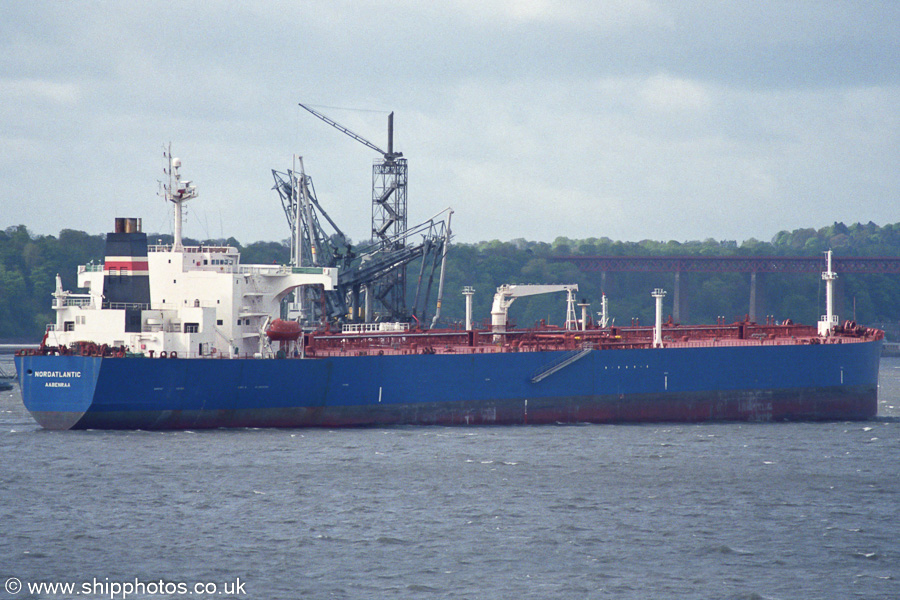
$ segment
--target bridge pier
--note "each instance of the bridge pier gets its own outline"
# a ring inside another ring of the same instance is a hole
[[[758,322],[758,304],[757,283],[758,275],[756,271],[750,271],[749,310],[749,320],[752,322]]]
[[[676,270],[674,274],[673,313],[673,319],[675,323],[681,323],[682,319],[683,309],[682,304],[684,297],[681,292],[681,278],[682,274],[680,270]]]
[[[834,305],[833,309],[835,314],[839,316],[841,322],[854,318],[853,313],[852,298],[850,307],[848,308],[845,296],[845,283],[846,279],[839,277],[834,280]]]
[[[567,262],[576,264],[580,270],[593,274],[600,273],[601,290],[607,294],[619,290],[610,290],[609,286],[617,282],[607,280],[607,273],[674,273],[674,297],[673,320],[685,322],[689,319],[688,310],[689,296],[687,286],[689,280],[684,278],[687,273],[749,273],[749,310],[745,313],[757,322],[766,318],[766,274],[809,274],[819,279],[825,265],[821,256],[614,256],[567,256],[550,258],[554,262]],[[900,257],[835,257],[832,268],[839,274],[834,291],[834,311],[843,320],[853,318],[853,296],[845,297],[846,291],[843,274],[883,274],[900,275]],[[774,315],[780,320],[793,315]],[[810,303],[816,302],[816,298],[809,298]]]

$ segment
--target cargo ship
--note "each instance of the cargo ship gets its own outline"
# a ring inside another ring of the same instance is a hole
[[[662,322],[662,290],[653,290],[657,320],[652,326],[610,326],[604,308],[597,320],[575,312],[576,285],[502,285],[495,294],[490,326],[474,327],[471,314],[471,289],[465,289],[466,323],[456,328],[438,329],[402,322],[322,323],[314,328],[283,317],[282,301],[295,289],[333,290],[339,284],[339,268],[244,264],[236,247],[183,245],[179,201],[197,195],[190,182],[177,182],[171,193],[176,206],[174,243],[150,245],[139,218],[116,218],[114,231],[107,235],[104,261],[78,267],[78,292],[65,291],[58,275],[52,301],[57,321],[49,326],[39,348],[19,351],[14,359],[24,404],[36,421],[46,429],[187,429],[237,427],[340,427],[361,426],[820,420],[863,420],[876,416],[878,371],[884,333],[833,315],[831,254],[825,259],[826,313],[817,325],[744,321],[701,326]],[[519,296],[566,291],[565,326],[509,327],[508,308]]]

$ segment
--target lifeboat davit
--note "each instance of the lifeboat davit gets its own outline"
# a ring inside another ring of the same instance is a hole
[[[280,319],[274,319],[267,329],[266,333],[270,340],[277,341],[296,341],[299,337],[301,333],[301,328],[299,323],[295,321],[288,321]]]

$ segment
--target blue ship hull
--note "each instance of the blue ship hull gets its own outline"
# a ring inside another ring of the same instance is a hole
[[[24,404],[45,429],[166,429],[236,427],[330,427],[410,424],[514,424],[539,423],[752,420],[806,420],[867,419],[876,415],[878,370],[881,340],[842,344],[733,346],[685,348],[593,350],[575,362],[535,382],[536,376],[569,354],[564,351],[337,357],[299,360],[106,358],[75,356],[18,356],[16,363]]]

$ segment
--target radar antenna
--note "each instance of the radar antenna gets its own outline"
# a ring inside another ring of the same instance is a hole
[[[158,194],[166,200],[174,203],[174,238],[173,251],[183,251],[182,241],[183,203],[198,196],[197,190],[191,181],[182,181],[180,172],[181,160],[172,156],[171,141],[165,149],[163,154],[167,161],[167,165],[164,170],[168,177],[168,183],[160,182],[160,190]]]

